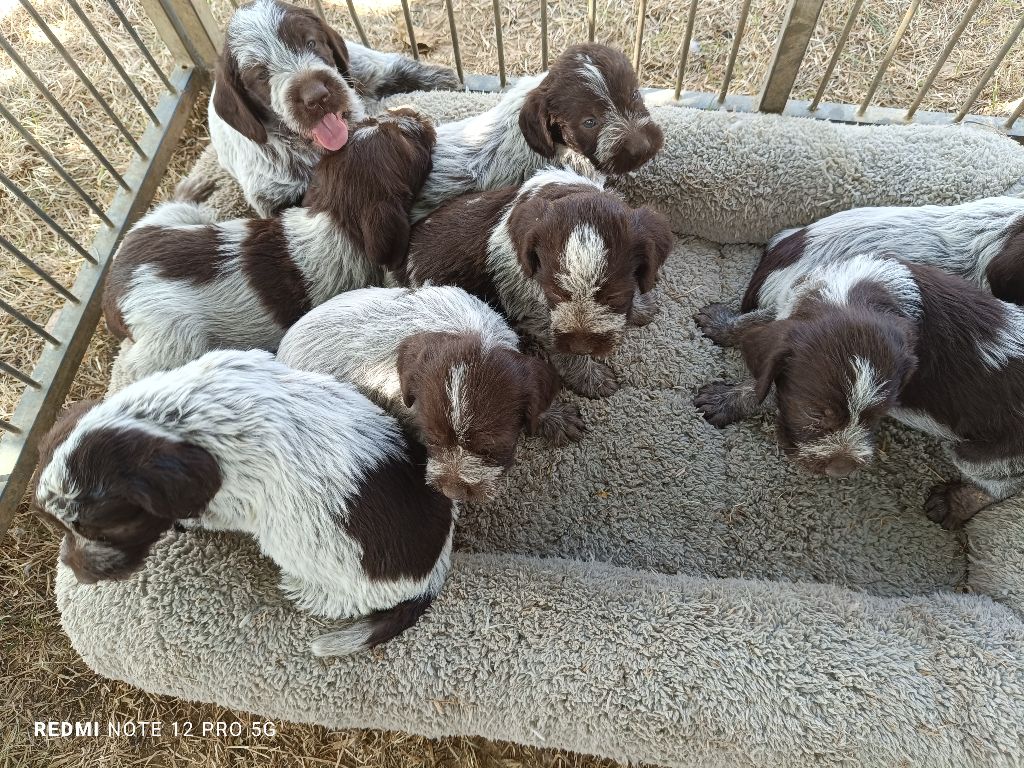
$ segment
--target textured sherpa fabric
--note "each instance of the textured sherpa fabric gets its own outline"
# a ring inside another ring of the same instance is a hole
[[[162,540],[145,569],[125,582],[83,587],[59,567],[57,594],[65,629],[86,662],[98,672],[157,692],[337,727],[380,727],[432,735],[469,734],[685,768],[856,766],[986,767],[1019,764],[1024,752],[1024,504],[1012,499],[983,512],[961,533],[946,532],[924,518],[921,508],[931,484],[955,476],[938,443],[890,422],[883,427],[877,463],[852,479],[832,480],[807,475],[778,455],[771,414],[719,431],[702,421],[690,400],[703,381],[743,374],[738,354],[712,346],[696,329],[690,316],[708,301],[737,298],[759,256],[759,247],[681,236],[660,280],[662,312],[651,326],[632,331],[612,361],[624,387],[607,400],[577,399],[590,428],[582,442],[559,450],[526,440],[499,496],[487,506],[467,508],[460,521],[453,574],[425,619],[394,641],[364,656],[319,661],[309,654],[307,643],[332,625],[294,611],[277,591],[275,567],[243,536],[192,531]],[[953,195],[961,177],[959,159],[942,193]],[[735,226],[748,233],[765,224],[736,216]],[[798,133],[810,123],[790,120],[786,133]]]

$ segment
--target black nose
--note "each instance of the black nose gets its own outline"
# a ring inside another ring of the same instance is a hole
[[[860,466],[859,462],[851,457],[845,456],[839,456],[831,460],[826,467],[825,471],[827,476],[834,478],[844,478],[849,476],[855,472]]]
[[[322,104],[329,94],[327,87],[320,80],[313,80],[305,83],[301,86],[299,95],[302,102],[307,108],[313,108]]]
[[[635,167],[643,163],[651,156],[652,145],[649,139],[641,133],[637,132],[628,137],[622,148],[622,154],[627,160],[630,166]]]

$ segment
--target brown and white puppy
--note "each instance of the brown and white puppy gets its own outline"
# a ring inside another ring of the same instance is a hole
[[[396,110],[365,121],[356,128],[346,149],[323,158],[306,199],[307,207],[287,209],[273,219],[236,219],[217,223],[212,210],[196,202],[177,201],[161,205],[140,220],[125,238],[107,278],[103,304],[108,326],[117,338],[132,340],[123,350],[120,363],[125,382],[133,381],[155,371],[171,369],[216,348],[275,349],[287,328],[313,307],[346,290],[385,283],[386,270],[400,266],[406,256],[409,232],[408,213],[413,197],[429,171],[434,132],[430,124],[409,110]],[[187,184],[181,196],[203,194]]]
[[[745,294],[741,309],[749,312],[770,295],[776,282],[789,283],[793,274],[808,271],[828,262],[843,260],[856,253],[878,253],[890,255],[912,263],[930,265],[959,276],[987,290],[1001,300],[1024,305],[1024,198],[1006,196],[987,198],[952,206],[884,207],[857,208],[829,216],[802,228],[785,230],[772,238]]]
[[[603,191],[598,183],[563,169],[548,169],[535,175],[522,186],[467,195],[450,202],[413,227],[408,262],[396,277],[413,286],[432,284],[456,285],[495,306],[529,343],[544,351],[570,389],[589,397],[604,397],[618,388],[613,369],[597,359],[611,355],[620,341],[627,325],[648,323],[656,310],[654,291],[659,270],[672,247],[672,236],[665,218],[648,208],[631,209],[612,193]]]
[[[61,558],[83,584],[126,578],[143,566],[152,546],[177,522],[250,534],[281,569],[281,589],[301,610],[335,619],[353,619],[348,625],[313,642],[313,652],[321,656],[352,653],[389,640],[416,622],[443,586],[449,566],[456,506],[425,483],[425,457],[421,446],[405,437],[399,423],[348,385],[324,375],[288,369],[263,351],[215,351],[177,370],[154,375],[125,388],[101,403],[83,404],[61,418],[44,441],[33,506],[64,533]]]
[[[579,166],[592,166],[597,175],[622,174],[638,169],[662,148],[663,132],[653,121],[643,101],[635,71],[624,53],[603,45],[591,43],[571,47],[558,57],[546,73],[520,79],[504,95],[496,106],[482,114],[439,126],[432,173],[414,206],[413,220],[419,220],[447,201],[465,193],[521,184],[553,161],[583,158]]]
[[[710,422],[721,427],[755,413],[774,385],[780,443],[789,455],[808,470],[845,478],[874,458],[874,430],[885,415],[952,443],[952,460],[969,482],[950,482],[934,488],[926,507],[929,517],[949,528],[957,527],[994,500],[1005,498],[1024,489],[1024,413],[1013,404],[1024,401],[1024,309],[997,299],[972,283],[932,267],[867,254],[821,265],[787,283],[777,282],[769,300],[742,316],[717,303],[703,309],[696,319],[706,334],[717,343],[740,346],[753,379],[739,384],[716,382],[703,386],[694,402]]]
[[[427,449],[427,479],[453,500],[477,502],[492,498],[505,471],[514,463],[517,442],[521,432],[543,436],[558,446],[582,437],[583,424],[577,407],[554,401],[560,386],[558,375],[548,362],[519,352],[517,335],[494,309],[456,286],[427,286],[416,290],[372,288],[346,292],[310,312],[291,328],[280,344],[278,359],[290,367],[327,373],[359,387],[362,392],[414,429]]]
[[[358,92],[377,98],[392,92],[462,87],[452,70],[416,62],[394,54],[383,54],[343,40],[340,35],[310,10],[276,0],[254,0],[239,7],[229,20],[208,111],[211,140],[221,165],[237,179],[250,205],[261,216],[269,216],[288,206],[298,204],[307,188],[316,164],[325,152],[338,150],[347,142],[351,124],[365,118],[365,108]]]

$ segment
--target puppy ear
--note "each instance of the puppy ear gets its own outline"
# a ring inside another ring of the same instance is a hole
[[[674,239],[667,220],[663,215],[649,208],[643,207],[632,211],[630,226],[632,234],[636,280],[641,293],[647,293],[655,287],[659,270],[666,260],[672,248]]]
[[[390,201],[376,204],[361,212],[361,228],[364,254],[371,263],[379,265],[389,270],[396,270],[405,264],[409,248],[410,227],[407,210],[396,201]]]
[[[545,94],[542,87],[539,86],[529,93],[519,113],[519,125],[529,147],[546,159],[552,159],[555,155],[555,145],[551,132]]]
[[[400,388],[404,404],[408,408],[412,407],[416,399],[422,365],[427,354],[428,333],[420,333],[408,337],[399,344],[397,363],[399,378]]]
[[[235,60],[229,48],[225,46],[217,63],[212,104],[218,116],[234,129],[247,138],[259,144],[265,144],[267,140],[266,130],[258,116],[256,108],[247,93]]]
[[[549,209],[547,201],[534,197],[514,204],[514,206],[508,220],[508,228],[510,237],[523,270],[527,277],[534,277],[540,266],[540,258],[537,250],[543,229],[543,220]]]
[[[100,403],[101,399],[91,399],[71,404],[58,417],[53,425],[40,441],[38,448],[39,460],[34,478],[32,487],[34,488],[38,485],[39,475],[49,464],[58,448],[67,440],[83,416]]]
[[[755,392],[759,403],[763,402],[771,389],[785,369],[786,362],[793,352],[788,338],[792,325],[792,321],[784,320],[770,323],[764,326],[750,329],[744,333],[740,345],[747,366],[756,381]]]
[[[136,440],[135,466],[126,471],[129,498],[155,517],[171,520],[198,516],[204,511],[220,488],[222,479],[218,463],[208,451],[197,445],[161,438],[152,438],[148,440]]]
[[[540,418],[548,409],[555,399],[561,388],[561,380],[556,370],[547,360],[531,355],[522,355],[527,372],[525,379],[529,384],[525,415],[530,433],[536,433],[539,427]]]
[[[346,44],[340,34],[327,24],[324,20],[320,19],[320,23],[332,52],[336,68],[342,75],[347,76],[350,71],[350,59]]]

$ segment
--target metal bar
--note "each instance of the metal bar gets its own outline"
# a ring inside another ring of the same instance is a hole
[[[992,62],[970,95],[962,105],[955,118],[954,122],[959,122],[965,117],[1008,53],[1024,30],[1024,14],[1021,14],[1019,21],[997,53]]]
[[[20,4],[32,18],[69,67],[87,89],[113,124],[131,146],[134,152],[141,155],[142,149],[107,101],[59,40],[45,21],[37,12],[28,0],[20,0]]]
[[[632,61],[634,70],[639,74],[640,70],[640,60],[642,48],[642,42],[646,18],[647,0],[639,0],[638,4],[637,19]]]
[[[76,0],[66,0],[74,12],[79,18],[106,57],[108,61],[124,82],[150,120],[156,123],[157,117],[144,96],[118,60]]]
[[[692,43],[692,39],[698,0],[690,0],[690,2],[685,31],[680,56],[680,61],[675,84],[674,97],[677,101],[680,98],[690,47]]]
[[[810,104],[811,112],[815,109],[821,100],[848,39],[864,1],[865,0],[855,0],[847,17],[846,22],[837,42],[835,50],[827,66],[816,93]]]
[[[351,19],[363,46],[370,47],[370,44],[362,26],[355,8],[353,0],[346,0],[349,13]]]
[[[1022,97],[1018,105],[1011,114],[1004,124],[1004,128],[1008,130],[1012,129],[1014,125],[1024,112],[1024,97]]]
[[[3,50],[46,99],[57,113],[61,116],[71,129],[123,189],[128,190],[127,184],[123,178],[91,140],[82,128],[63,107],[53,94],[42,82],[34,72],[21,58],[4,35],[0,32],[0,50]]]
[[[501,23],[500,0],[493,0],[493,11],[495,23],[495,31],[497,47],[499,74],[499,80],[501,88],[505,87],[507,83],[506,77],[504,56],[503,37]]]
[[[548,70],[548,30],[547,7],[547,0],[541,0],[540,5],[541,41],[541,57],[542,71]]]
[[[811,37],[818,21],[825,0],[791,0],[780,32],[777,38],[776,45],[769,71],[759,98],[759,111],[774,113],[781,113],[791,94]]]
[[[49,153],[0,101],[0,114],[16,131],[47,163],[60,177],[107,226],[114,226],[98,203],[87,193],[81,187],[53,155]]]
[[[5,373],[10,376],[35,389],[39,389],[42,384],[25,373],[5,362],[0,359],[0,372]]]
[[[0,535],[8,525],[23,496],[36,462],[36,447],[40,438],[53,423],[100,318],[103,282],[113,254],[127,229],[147,208],[166,167],[169,158],[186,124],[204,79],[194,68],[190,67],[173,72],[174,92],[164,97],[156,107],[162,126],[149,125],[141,139],[150,160],[134,160],[126,172],[136,192],[118,192],[108,212],[116,227],[99,231],[91,247],[100,257],[98,264],[83,264],[75,283],[75,292],[82,297],[81,303],[64,305],[53,324],[52,334],[64,342],[58,347],[45,346],[32,373],[42,387],[25,391],[9,423],[17,432],[0,436],[0,479],[0,508]]]
[[[972,0],[966,11],[937,60],[905,116],[906,121],[912,119],[934,82],[941,69],[958,42],[967,25],[975,13],[980,4],[981,0]]]
[[[86,260],[95,263],[95,257],[91,254],[73,237],[50,216],[46,213],[30,198],[25,194],[22,189],[0,171],[0,183],[13,195],[27,207],[48,226],[48,228],[61,238]]]
[[[858,114],[863,114],[871,102],[895,54],[897,49],[905,34],[920,4],[920,0],[912,0],[904,16],[869,88],[858,108]]]
[[[9,432],[13,434],[20,434],[21,430],[6,420],[0,419],[0,430]]]
[[[588,0],[587,13],[588,41],[592,43],[595,41],[596,25],[596,17],[597,13],[596,8],[596,0]]]
[[[173,93],[173,87],[170,81],[136,30],[134,26],[128,19],[119,5],[116,0],[107,0],[108,4],[125,30],[133,40],[140,52],[163,83],[169,93]]]
[[[418,46],[416,42],[411,13],[408,0],[401,0],[401,4],[404,17],[408,38],[414,60],[419,60]]]
[[[47,283],[52,288],[70,302],[77,303],[78,299],[74,294],[39,266],[6,238],[0,234],[0,246]]]
[[[736,33],[734,38],[722,84],[718,97],[719,103],[723,103],[727,95],[729,86],[731,82],[735,63],[749,13],[752,0],[745,0],[742,7]]]
[[[460,51],[458,37],[454,15],[453,4],[452,0],[445,0],[447,14],[457,74],[461,82],[465,84],[464,72],[463,71]]]
[[[314,9],[318,16],[325,22],[327,21],[326,13],[325,12],[321,0],[313,0]]]
[[[195,66],[205,71],[211,71],[216,64],[223,42],[223,37],[206,0],[141,0],[141,4],[163,42],[179,66]]]
[[[30,330],[52,344],[56,345],[60,344],[59,340],[49,333],[41,326],[29,318],[17,309],[2,299],[0,299],[0,309],[13,317]]]

